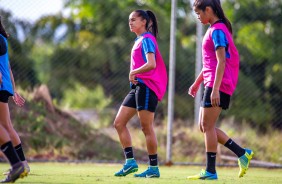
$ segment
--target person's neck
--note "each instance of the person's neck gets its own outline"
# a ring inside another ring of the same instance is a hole
[[[211,26],[217,22],[221,20],[217,17],[213,17],[215,18],[211,19],[210,24]]]
[[[138,37],[142,35],[147,32],[146,30],[144,31],[139,32],[141,33],[136,33],[137,38]]]

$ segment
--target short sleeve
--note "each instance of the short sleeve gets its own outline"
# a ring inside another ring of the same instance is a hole
[[[154,53],[156,52],[156,48],[154,42],[149,38],[144,38],[142,41],[142,49],[145,55],[148,53]]]
[[[219,47],[226,47],[224,48],[228,47],[228,41],[227,41],[225,33],[221,30],[219,29],[215,30],[214,30],[212,34],[212,39],[215,46],[215,50],[216,49]]]

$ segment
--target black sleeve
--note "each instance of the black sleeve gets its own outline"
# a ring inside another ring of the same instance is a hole
[[[1,35],[0,37],[0,56],[4,55],[5,53],[6,55],[7,50],[7,46],[5,41],[3,37]]]

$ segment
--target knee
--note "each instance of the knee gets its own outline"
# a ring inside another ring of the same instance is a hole
[[[120,128],[120,124],[118,120],[115,119],[113,124],[114,128],[118,130]]]
[[[6,131],[10,133],[14,131],[13,127],[10,121],[8,120],[6,120],[3,124],[2,122],[2,126],[5,130],[6,128]]]
[[[116,120],[115,118],[114,123],[113,125],[116,130],[122,130],[120,129],[124,128],[124,126],[122,122],[117,119]]]
[[[206,122],[201,122],[201,124],[200,128],[202,133],[204,133],[214,128],[210,123]]]
[[[200,131],[200,132],[204,133],[203,128],[201,123],[200,122],[198,127]]]
[[[153,130],[152,131],[152,127],[148,126],[142,126],[142,131],[146,137],[146,135],[147,135],[151,135],[150,134]]]
[[[142,127],[142,131],[146,137],[146,135],[149,135],[149,132],[147,128]]]

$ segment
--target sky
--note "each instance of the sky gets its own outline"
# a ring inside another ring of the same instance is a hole
[[[63,7],[63,0],[0,0],[0,5],[1,9],[8,10],[11,12],[14,17],[27,20],[33,22],[40,18],[41,16],[51,14],[55,14],[59,12]]]

